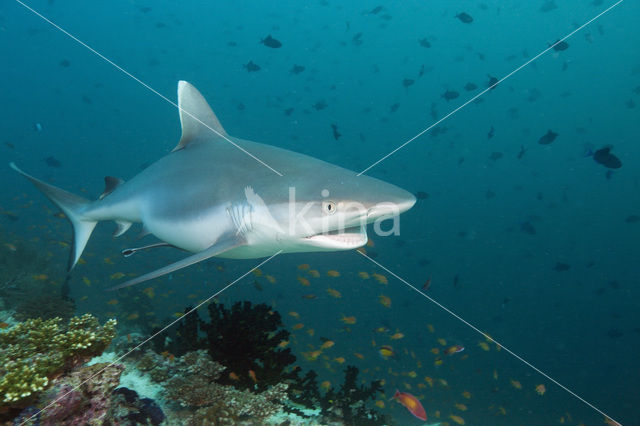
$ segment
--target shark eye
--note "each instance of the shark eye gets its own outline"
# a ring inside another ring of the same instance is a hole
[[[336,204],[332,201],[324,201],[322,207],[324,213],[331,215],[335,213],[337,208]]]

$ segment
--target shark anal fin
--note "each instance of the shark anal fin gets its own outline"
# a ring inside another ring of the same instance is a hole
[[[244,239],[240,239],[233,235],[219,240],[207,249],[192,255],[179,261],[138,277],[113,287],[106,289],[106,291],[112,291],[131,286],[168,274],[212,257],[239,246],[245,244]]]
[[[105,179],[105,188],[103,192],[99,197],[99,199],[102,199],[108,195],[112,192],[120,185],[124,183],[124,180],[115,177],[109,176],[105,176],[104,181]]]
[[[182,135],[178,145],[172,150],[175,151],[185,148],[189,143],[195,139],[210,137],[214,135],[224,137],[228,136],[218,119],[200,92],[192,85],[185,81],[180,81],[178,85],[178,102],[179,114],[182,130]]]

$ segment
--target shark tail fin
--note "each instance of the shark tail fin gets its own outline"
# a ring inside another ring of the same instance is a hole
[[[36,187],[62,210],[73,226],[74,235],[72,248],[69,260],[68,269],[70,271],[78,261],[97,223],[95,220],[86,219],[83,215],[83,210],[91,201],[58,188],[29,175],[18,168],[14,163],[9,163],[12,168],[32,182]]]

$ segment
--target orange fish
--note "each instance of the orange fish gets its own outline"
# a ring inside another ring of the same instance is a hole
[[[229,379],[233,380],[234,381],[239,381],[240,379],[238,375],[234,372],[230,372],[229,375]]]
[[[294,330],[298,330],[304,327],[304,324],[300,323],[298,323],[292,326],[293,331]]]
[[[332,341],[331,340],[327,340],[319,347],[322,349],[327,349],[333,347],[335,343]]]
[[[334,361],[340,364],[343,364],[345,362],[345,358],[343,357],[336,357],[338,358],[334,358]]]
[[[427,420],[426,412],[423,407],[419,400],[409,393],[401,392],[397,389],[396,392],[392,398],[399,402],[401,404],[415,417],[423,421]]]
[[[327,275],[331,277],[339,277],[340,275],[340,273],[338,271],[334,270],[329,270],[328,272],[327,270]]]
[[[248,373],[249,376],[255,384],[256,382],[257,384],[258,380],[256,374],[253,370],[249,370]]]
[[[445,355],[450,355],[464,351],[465,348],[463,346],[459,345],[454,345],[452,346],[443,351]]]
[[[357,321],[355,316],[350,316],[348,317],[343,315],[341,319],[342,322],[346,324],[355,324]]]
[[[540,384],[535,387],[536,394],[537,393],[542,396],[543,395],[544,395],[546,391],[546,386],[545,388],[544,384]]]
[[[306,294],[301,297],[309,300],[311,300],[316,298],[318,297],[314,294]]]
[[[391,306],[391,299],[387,296],[382,294],[380,295],[379,296],[379,303],[388,308]]]
[[[404,338],[404,334],[400,332],[397,332],[391,336],[390,335],[390,339],[395,340],[401,339]]]
[[[339,291],[332,288],[329,288],[326,290],[329,295],[335,298],[341,298],[342,296],[340,292]]]
[[[5,322],[0,322],[0,329],[5,329],[9,327],[9,324]]]

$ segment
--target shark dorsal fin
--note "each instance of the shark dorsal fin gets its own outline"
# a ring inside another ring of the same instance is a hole
[[[185,148],[192,141],[199,138],[203,135],[209,137],[218,135],[228,136],[218,119],[200,92],[192,85],[185,81],[179,81],[178,88],[178,102],[179,112],[182,129],[182,136],[179,143],[173,150],[174,151]]]
[[[110,176],[105,176],[104,181],[105,179],[105,188],[103,192],[99,197],[100,200],[107,196],[108,195],[112,192],[120,185],[125,182],[122,179]]]

